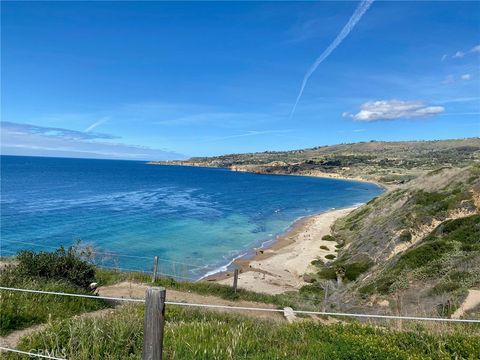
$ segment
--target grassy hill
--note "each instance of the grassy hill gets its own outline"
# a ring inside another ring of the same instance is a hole
[[[315,274],[320,282],[326,280],[337,280],[337,275],[344,278],[344,283],[331,294],[331,302],[341,304],[348,303],[348,307],[366,308],[387,303],[385,312],[391,311],[401,299],[403,310],[407,313],[422,313],[436,315],[437,307],[450,300],[454,308],[460,304],[470,289],[480,287],[480,166],[471,166],[466,168],[445,168],[425,174],[378,197],[336,222],[332,231],[331,240],[336,241],[339,249],[337,259],[326,264],[316,262],[319,271]]]
[[[480,162],[480,138],[469,138],[467,139],[427,141],[389,142],[374,141],[328,146],[322,146],[308,149],[288,151],[239,154],[233,154],[214,157],[195,157],[185,161],[153,162],[151,164],[168,164],[230,168],[237,171],[246,171],[269,174],[289,174],[356,178],[377,181],[385,184],[398,183],[403,183],[429,171],[443,167],[460,167]]]
[[[432,326],[427,323],[406,322],[400,331],[397,323],[381,322],[374,324],[363,324],[351,319],[300,318],[291,325],[287,321],[259,318],[209,310],[167,305],[164,344],[164,359],[410,359],[475,359],[480,351],[480,327],[469,324],[446,324]],[[19,340],[16,349],[71,359],[140,359],[142,354],[144,304],[118,304],[95,300],[12,292],[1,290],[0,312],[4,333],[36,323],[47,323]],[[76,249],[51,253],[22,252],[17,258],[16,264],[0,270],[2,286],[24,287],[49,290],[78,293],[88,293],[83,280],[93,280],[103,283],[114,283],[129,278],[138,282],[145,282],[149,280],[144,274],[131,274],[102,270],[92,267]],[[216,284],[178,283],[167,279],[159,279],[155,285],[167,285],[167,292],[182,288],[189,292],[196,292],[229,295],[234,299],[232,291],[229,287]],[[27,356],[6,352],[1,358],[10,359],[23,359]],[[3,323],[4,319],[27,319],[24,323]],[[107,305],[112,308],[97,314],[90,312]],[[238,299],[255,296],[250,293],[240,291]],[[275,298],[262,297],[263,301],[275,301]],[[51,288],[51,282],[56,282],[57,287]],[[72,266],[58,267],[66,263]]]

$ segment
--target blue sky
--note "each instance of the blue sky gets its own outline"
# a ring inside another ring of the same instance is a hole
[[[375,140],[441,139],[480,136],[480,2],[374,2],[350,32],[317,68],[310,78],[292,117],[291,113],[306,71],[336,38],[361,2],[114,2],[3,2],[1,20],[2,154],[140,159],[167,159],[192,156],[272,150],[288,150],[328,144]]]

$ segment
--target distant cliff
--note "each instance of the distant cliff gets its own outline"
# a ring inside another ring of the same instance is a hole
[[[380,142],[375,141],[324,146],[301,150],[239,154],[233,154],[214,157],[196,157],[182,161],[159,161],[149,162],[154,164],[229,168],[233,171],[239,171],[263,174],[283,174],[358,179],[378,182],[384,184],[402,184],[430,171],[444,167],[463,167],[480,162],[480,138],[430,141]]]

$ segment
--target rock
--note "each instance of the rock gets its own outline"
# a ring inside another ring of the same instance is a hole
[[[286,307],[282,310],[284,310],[284,315],[287,320],[289,323],[293,323],[296,319],[296,316],[292,308],[290,307]]]
[[[303,280],[308,283],[312,283],[316,282],[316,279],[309,275],[303,275]]]
[[[381,300],[380,302],[379,300],[377,304],[382,307],[389,307],[389,301],[387,300]]]

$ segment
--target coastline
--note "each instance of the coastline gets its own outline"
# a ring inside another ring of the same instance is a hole
[[[329,173],[314,171],[305,173],[267,172],[258,171],[253,168],[249,169],[245,167],[232,166],[228,167],[216,166],[209,166],[205,164],[185,163],[177,163],[149,161],[145,164],[152,165],[179,166],[184,167],[190,167],[212,169],[222,169],[234,172],[238,172],[262,175],[293,176],[313,177],[318,178],[334,179],[360,182],[374,184],[380,187],[386,191],[388,191],[395,187],[394,185],[383,183],[373,179],[367,179],[359,177],[350,177],[335,173]]]
[[[322,240],[323,236],[330,233],[330,228],[337,219],[343,217],[361,205],[351,207],[332,210],[300,219],[291,226],[287,231],[280,235],[276,239],[269,247],[256,249],[254,258],[233,260],[233,264],[239,269],[238,287],[244,289],[271,294],[278,294],[288,291],[295,291],[307,283],[303,280],[303,275],[308,272],[312,261],[319,258],[326,262],[325,256],[329,254],[336,254],[335,242]],[[226,271],[210,275],[200,280],[216,282],[222,284],[232,285],[233,271]],[[320,246],[327,247],[329,250],[321,249]]]

